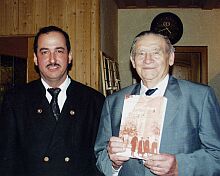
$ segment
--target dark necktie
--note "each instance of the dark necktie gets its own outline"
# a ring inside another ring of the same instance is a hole
[[[60,88],[49,88],[47,89],[50,94],[51,94],[52,98],[51,102],[50,103],[51,108],[53,112],[55,119],[58,120],[60,114],[60,110],[58,104],[58,95],[61,90]]]
[[[156,89],[149,89],[145,92],[146,96],[149,96],[153,94],[158,88],[154,88]]]

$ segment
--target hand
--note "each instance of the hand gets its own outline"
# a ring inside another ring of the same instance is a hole
[[[178,168],[177,161],[175,155],[167,154],[153,154],[147,158],[146,159],[144,163],[145,166],[150,169],[151,172],[157,175],[170,176],[178,176]]]
[[[123,140],[121,138],[117,137],[111,137],[108,144],[107,149],[109,157],[112,162],[112,166],[116,169],[120,168],[123,163],[128,160],[129,160],[129,157],[119,156],[115,153],[122,152],[126,151],[125,150],[124,143],[123,145]]]

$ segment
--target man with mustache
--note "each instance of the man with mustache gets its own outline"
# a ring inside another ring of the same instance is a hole
[[[96,136],[102,107],[104,100],[104,96],[97,91],[71,79],[68,74],[69,66],[72,61],[72,55],[69,37],[67,33],[61,29],[55,26],[49,26],[40,29],[35,37],[34,44],[34,63],[38,68],[41,78],[31,82],[21,87],[14,89],[5,94],[2,106],[2,111],[0,119],[0,176],[96,176],[99,174],[94,163],[96,162],[93,149]]]

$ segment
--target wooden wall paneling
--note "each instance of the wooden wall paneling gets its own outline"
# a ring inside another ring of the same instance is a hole
[[[100,73],[99,72],[99,54],[98,54],[100,42],[99,41],[99,12],[100,0],[30,0],[1,0],[0,15],[0,26],[1,24],[0,34],[5,36],[14,35],[33,36],[41,27],[49,25],[56,25],[64,29],[69,33],[70,39],[72,45],[73,57],[73,66],[70,74],[73,78],[94,88],[98,89]],[[28,74],[30,75],[30,71]]]
[[[67,25],[68,27],[68,21],[69,23],[67,16],[69,15],[67,14],[71,14],[67,11],[73,7],[68,8],[70,7],[67,7],[70,5],[70,1],[68,0],[64,0],[63,3],[64,4],[63,7],[63,13],[62,11],[63,19],[62,17],[63,23],[63,30],[64,28],[66,32],[68,28]]]
[[[19,0],[5,0],[4,3],[3,7],[5,11],[4,17],[5,19],[4,24],[0,25],[2,26],[0,27],[5,26],[5,29],[3,35],[19,34],[18,33],[18,26],[19,20],[18,9],[19,3],[18,5]]]
[[[5,25],[6,21],[5,12],[5,1],[7,0],[1,0],[0,7],[0,27],[1,25],[0,30],[0,34],[3,34],[5,31]]]
[[[64,18],[65,10],[65,0],[48,0],[48,7],[47,5],[48,11],[48,25],[54,25],[58,26],[62,28],[64,28],[65,24]]]
[[[101,79],[100,72],[101,74],[100,67],[100,56],[99,52],[100,44],[100,24],[99,26],[100,20],[100,0],[92,0],[91,9],[91,20],[90,24],[91,28],[91,66],[91,75],[90,73],[91,79],[91,84],[95,89],[100,90],[101,90]]]
[[[61,27],[63,26],[60,23],[60,15],[61,15],[63,11],[62,7],[63,9],[63,5],[62,1],[64,0],[48,0],[48,4],[47,9],[48,13],[47,15],[48,21],[48,25],[55,25]]]
[[[19,0],[19,13],[18,11],[19,17],[19,31],[18,29],[19,34],[32,34],[34,33],[34,29],[33,18],[35,15],[34,13],[33,15],[34,9],[34,5],[33,7],[34,1],[32,0]]]
[[[32,23],[34,30],[34,34],[42,27],[43,27],[48,25],[47,18],[47,12],[48,12],[47,8],[48,0],[34,0],[33,3],[33,16],[34,14],[33,21],[33,25]]]
[[[83,75],[85,82],[86,85],[91,85],[91,64],[92,66],[93,62],[91,62],[91,52],[90,48],[92,47],[91,44],[91,23],[91,0],[89,1],[84,1],[84,8],[85,20],[83,21],[84,25],[84,29],[83,39],[84,37],[83,46],[83,61],[85,66],[84,70]]]
[[[85,83],[84,77],[85,67],[84,55],[83,53],[85,48],[84,47],[85,41],[84,43],[85,37],[84,21],[86,17],[85,14],[85,9],[84,1],[86,0],[76,0],[76,59],[75,57],[76,64],[76,68],[75,66],[76,72],[76,79],[81,82],[84,83]]]
[[[74,79],[76,79],[76,46],[77,45],[76,42],[76,1],[71,0],[67,0],[66,3],[66,8],[65,13],[66,11],[65,20],[66,22],[65,27],[67,32],[68,32],[70,39],[71,45],[71,49],[73,58],[72,63],[72,68],[69,73],[70,76]]]

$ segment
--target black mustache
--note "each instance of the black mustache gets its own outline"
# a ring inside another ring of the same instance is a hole
[[[55,63],[51,63],[47,65],[47,67],[54,66],[61,66],[59,64]]]

